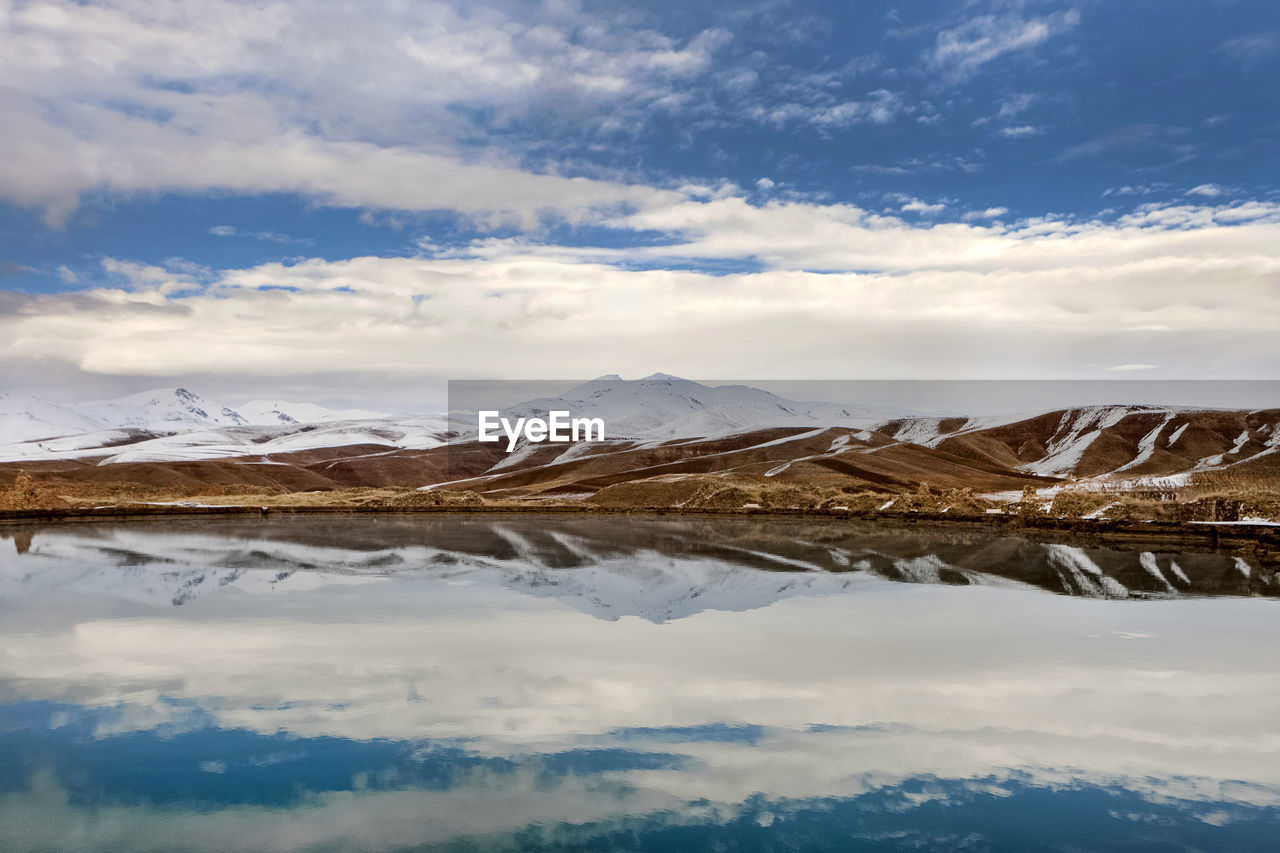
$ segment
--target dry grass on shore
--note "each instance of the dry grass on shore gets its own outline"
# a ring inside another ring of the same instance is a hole
[[[1063,488],[1048,502],[1026,493],[1021,501],[1002,503],[961,488],[937,490],[923,484],[914,491],[890,491],[859,485],[842,485],[830,477],[812,481],[780,481],[761,476],[687,475],[657,477],[612,484],[591,495],[540,496],[488,495],[446,488],[423,491],[408,486],[360,487],[304,492],[223,485],[164,487],[130,482],[96,483],[68,482],[19,472],[8,487],[0,487],[0,510],[83,509],[107,507],[218,506],[350,508],[387,510],[427,508],[522,508],[564,506],[612,510],[832,511],[891,516],[913,514],[974,516],[997,510],[1030,517],[1182,522],[1280,519],[1280,479],[1216,472],[1196,476],[1190,484],[1174,490],[1136,489],[1125,491]]]
[[[105,484],[41,483],[19,474],[13,487],[0,490],[0,510],[65,509],[86,509],[98,507],[188,506],[241,506],[274,507],[292,506],[385,508],[389,509],[422,507],[478,505],[492,503],[471,492],[459,491],[437,491],[423,492],[411,487],[353,488],[303,492],[290,492],[283,489],[258,489],[221,485],[201,487],[166,488],[126,482]]]
[[[614,484],[585,499],[587,503],[602,507],[626,509],[657,508],[663,509],[678,508],[739,510],[744,508],[846,510],[858,513],[878,512],[901,513],[905,512],[978,514],[997,505],[965,489],[935,490],[923,485],[915,492],[893,492],[857,486],[843,487],[826,483],[777,482],[758,477],[691,476],[683,475],[677,477],[660,477]]]

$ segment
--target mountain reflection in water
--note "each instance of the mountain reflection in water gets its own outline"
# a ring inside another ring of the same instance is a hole
[[[982,529],[760,519],[572,517],[329,516],[270,519],[203,519],[0,528],[0,661],[0,850],[798,849],[1137,849],[1268,850],[1280,848],[1280,683],[1273,664],[1280,640],[1274,573],[1230,554],[1041,541]]]

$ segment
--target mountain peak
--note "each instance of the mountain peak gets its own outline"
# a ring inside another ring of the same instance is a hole
[[[638,381],[686,381],[679,377],[664,373],[658,372],[645,377]]]

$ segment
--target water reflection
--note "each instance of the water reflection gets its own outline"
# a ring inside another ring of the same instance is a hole
[[[672,519],[339,517],[27,527],[22,548],[0,546],[0,849],[390,850],[424,845],[471,849],[1026,849],[1043,840],[1053,847],[1266,850],[1280,842],[1280,690],[1270,662],[1280,643],[1272,574],[1229,554],[1107,548],[944,529],[900,530],[825,522]],[[1223,591],[1249,597],[1189,598]]]
[[[26,596],[38,588],[59,587],[180,605],[227,588],[251,592],[406,576],[497,583],[526,593],[554,597],[606,619],[630,614],[658,622],[712,609],[745,610],[795,595],[825,594],[850,588],[863,575],[909,583],[1036,587],[1050,592],[1092,598],[1157,598],[1212,595],[1279,596],[1275,571],[1233,554],[1209,550],[1173,550],[1157,540],[1120,547],[1097,542],[1048,541],[983,528],[773,519],[695,519],[526,516],[505,517],[385,516],[367,518],[301,517],[266,520],[220,519],[66,525],[43,528],[1,527],[0,554],[0,596]]]

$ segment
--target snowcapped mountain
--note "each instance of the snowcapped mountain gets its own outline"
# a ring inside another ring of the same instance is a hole
[[[444,426],[442,416],[392,416],[364,410],[332,410],[315,404],[255,401],[235,409],[180,387],[144,392],[119,399],[76,403],[50,402],[34,396],[0,395],[0,463],[101,457],[99,464],[134,462],[171,462],[263,455],[329,447],[378,444],[397,449],[420,449],[439,445]]]
[[[370,420],[388,417],[385,413],[357,409],[335,410],[309,403],[254,400],[237,406],[236,411],[248,424],[266,426],[313,424],[352,420]]]
[[[559,397],[538,398],[503,410],[506,417],[545,417],[550,410],[569,410],[575,417],[602,418],[608,438],[660,439],[704,437],[779,426],[848,426],[862,428],[904,414],[899,411],[873,407],[790,400],[767,391],[743,385],[710,386],[659,372],[639,380],[624,380],[613,373],[576,386]],[[458,424],[464,434],[476,431],[473,421]]]
[[[501,496],[588,495],[624,481],[723,473],[779,481],[844,483],[911,491],[923,482],[938,488],[970,487],[982,492],[1005,492],[1067,480],[1130,483],[1142,488],[1186,485],[1194,477],[1218,471],[1269,477],[1280,473],[1280,408],[1237,411],[1134,405],[1091,406],[1005,416],[922,417],[874,407],[798,401],[744,385],[710,386],[661,373],[635,381],[604,375],[560,394],[499,408],[506,417],[543,417],[554,409],[604,421],[607,441],[572,444],[524,443],[514,451],[475,441],[475,415],[387,415],[361,410],[332,410],[313,404],[258,400],[234,409],[180,387],[90,403],[55,403],[28,396],[0,395],[0,465],[57,462],[57,477],[97,482],[274,485],[293,491],[359,486],[456,486]]]
[[[138,430],[160,434],[199,428],[246,425],[248,421],[236,411],[183,388],[174,388],[141,393],[114,400],[68,403],[51,402],[34,396],[0,395],[0,443],[5,444],[51,439],[102,431]]]
[[[196,428],[246,425],[248,421],[236,411],[183,388],[145,392],[114,400],[68,403],[47,401],[35,396],[0,395],[0,442],[7,444],[34,440],[58,438],[104,430],[141,430],[154,433],[168,433]]]
[[[1255,473],[1276,468],[1280,460],[1280,408],[1241,411],[1119,404],[1079,407],[1043,413],[1000,417],[910,418],[888,422],[880,429],[896,440],[1003,465],[1031,475],[1068,478],[1104,478],[1170,486],[1187,481],[1192,473],[1233,469]]]
[[[212,401],[186,389],[180,387],[171,390],[167,389],[140,393],[115,400],[82,403],[75,406],[81,411],[92,414],[106,426],[117,428],[133,428],[156,432],[172,431],[198,427],[242,426],[248,423],[239,413],[227,406]]]
[[[282,424],[277,427],[247,427],[235,429],[193,430],[131,443],[124,447],[98,448],[92,455],[103,456],[98,465],[114,465],[145,462],[176,462],[243,457],[261,457],[320,449],[367,446],[382,446],[389,450],[420,450],[441,446],[445,420],[441,415],[389,416],[364,421],[356,420],[316,424]]]
[[[104,423],[92,415],[78,410],[74,405],[62,404],[27,395],[0,394],[0,444],[9,444],[84,433],[104,428]]]

